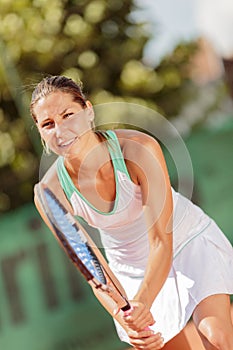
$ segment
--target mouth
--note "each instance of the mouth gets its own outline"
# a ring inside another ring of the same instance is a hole
[[[59,143],[58,146],[61,148],[66,148],[72,145],[74,141],[76,141],[77,138],[74,138],[74,139],[67,141]]]

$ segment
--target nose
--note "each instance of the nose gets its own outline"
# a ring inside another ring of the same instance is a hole
[[[55,131],[57,139],[58,137],[59,139],[62,135],[63,131],[62,132],[63,127],[62,129],[62,124],[56,124]]]

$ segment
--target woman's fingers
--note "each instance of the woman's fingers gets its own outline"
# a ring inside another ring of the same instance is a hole
[[[123,318],[128,326],[133,329],[138,330],[144,329],[154,324],[155,322],[152,316],[146,313],[144,313],[142,312],[139,316],[133,315],[131,315]]]
[[[156,333],[148,327],[155,323],[154,319],[149,309],[142,302],[134,301],[130,301],[131,309],[124,314],[123,318],[128,330],[127,331],[130,341],[131,345],[136,349],[153,350],[161,349],[164,345],[164,341],[160,333]]]
[[[152,330],[148,328],[147,329],[139,331],[135,331],[131,329],[129,330],[128,335],[130,338],[135,339],[139,339],[149,337],[156,334],[155,333],[153,330]]]
[[[141,333],[140,332],[140,337],[136,336],[136,332],[134,335],[133,333],[129,335],[131,345],[134,346],[135,349],[152,350],[162,349],[164,345],[164,340],[161,335],[161,333],[153,334],[152,334],[149,336],[141,337]]]
[[[150,311],[143,303],[133,301],[131,302],[132,308],[126,314],[125,312],[124,319],[125,323],[131,328],[135,330],[141,330],[146,328],[149,326],[153,325],[155,322],[153,317]]]

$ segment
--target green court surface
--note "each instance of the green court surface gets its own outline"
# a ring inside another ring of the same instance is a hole
[[[0,348],[7,350],[78,350],[116,350],[125,349],[127,345],[119,341],[116,335],[112,319],[96,300],[88,286],[69,261],[49,231],[41,221],[33,205],[29,204],[17,210],[1,217],[0,226],[0,269]],[[233,159],[232,155],[233,145],[233,122],[231,121],[223,127],[216,129],[204,129],[195,131],[185,142],[191,156],[194,172],[195,185],[194,190],[194,199],[206,212],[214,218],[229,239],[233,242],[233,220],[232,216],[233,200]],[[171,179],[175,183],[176,175],[172,163],[167,156]]]

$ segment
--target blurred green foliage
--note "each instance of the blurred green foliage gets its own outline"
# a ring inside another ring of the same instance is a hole
[[[32,199],[33,187],[38,177],[39,155],[42,150],[35,126],[33,127],[29,114],[30,94],[35,84],[44,76],[48,74],[64,74],[76,80],[82,80],[84,84],[84,90],[92,102],[96,104],[118,99],[146,105],[159,111],[167,117],[177,114],[184,100],[188,98],[187,87],[189,83],[187,67],[189,60],[196,48],[195,43],[184,44],[177,47],[172,55],[164,59],[158,67],[154,68],[146,65],[143,61],[143,48],[151,36],[144,22],[136,22],[132,14],[137,9],[132,0],[31,0],[0,0],[0,147],[0,213],[14,208]]]

